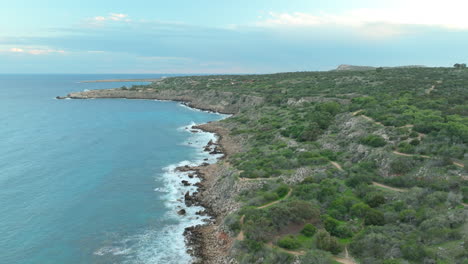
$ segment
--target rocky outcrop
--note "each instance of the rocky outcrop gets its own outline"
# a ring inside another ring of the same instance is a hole
[[[263,103],[263,98],[261,97],[246,95],[241,95],[230,92],[223,92],[208,90],[199,91],[195,90],[161,90],[150,88],[143,88],[134,90],[122,89],[113,89],[93,90],[81,92],[71,93],[66,96],[57,96],[57,99],[64,99],[68,98],[75,99],[112,98],[140,99],[157,100],[165,100],[178,101],[182,102],[188,106],[202,110],[213,111],[221,113],[230,114],[236,113],[242,108],[249,106],[254,106]]]

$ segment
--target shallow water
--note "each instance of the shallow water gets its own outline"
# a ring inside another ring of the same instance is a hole
[[[180,198],[187,189],[179,183],[187,175],[171,171],[175,166],[193,161],[201,162],[207,155],[201,149],[214,135],[206,133],[190,134],[184,126],[222,119],[221,115],[196,111],[172,102],[114,99],[78,100],[54,100],[55,96],[81,90],[118,87],[132,83],[77,83],[83,80],[120,78],[153,78],[159,76],[119,75],[0,75],[0,263],[189,263],[191,258],[186,254],[183,233],[184,228],[204,220],[194,214],[202,208],[189,208],[187,216],[179,217],[176,212],[184,206]],[[217,157],[210,157],[210,162],[214,162]]]

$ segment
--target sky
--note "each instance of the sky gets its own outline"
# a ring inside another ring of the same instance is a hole
[[[270,73],[274,72],[330,70],[341,64],[381,66],[416,65],[437,66],[450,66],[455,63],[468,61],[468,21],[465,13],[468,8],[468,0],[352,0],[329,0],[325,1],[305,0],[196,0],[148,1],[136,0],[82,0],[78,1],[60,0],[0,0],[0,73],[194,73]]]

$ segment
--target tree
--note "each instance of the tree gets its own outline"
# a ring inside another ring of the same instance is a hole
[[[293,236],[291,235],[289,235],[282,238],[278,241],[278,246],[282,247],[283,248],[292,250],[295,249],[299,248],[301,245],[299,241]]]
[[[310,224],[306,224],[301,232],[304,235],[308,237],[312,237],[316,232],[316,227],[314,225]]]
[[[379,211],[375,209],[370,209],[372,210],[368,210],[365,217],[365,221],[364,221],[366,225],[384,225],[385,223],[384,214]]]
[[[331,236],[326,230],[321,229],[317,232],[316,239],[316,245],[318,249],[320,249],[331,252],[331,253],[336,254],[340,253],[342,251],[342,247],[338,242],[336,238]]]

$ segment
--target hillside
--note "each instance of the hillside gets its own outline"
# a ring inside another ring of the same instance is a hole
[[[467,166],[468,118],[468,70],[447,68],[413,68],[412,67],[321,72],[303,72],[262,75],[174,77],[143,86],[70,94],[70,98],[134,98],[180,100],[198,108],[214,110],[235,115],[220,122],[208,124],[206,129],[222,134],[221,144],[229,144],[227,157],[213,167],[199,197],[204,205],[209,206],[217,221],[209,226],[201,228],[200,239],[204,246],[200,250],[205,263],[316,263],[465,263],[468,256],[468,171]]]

